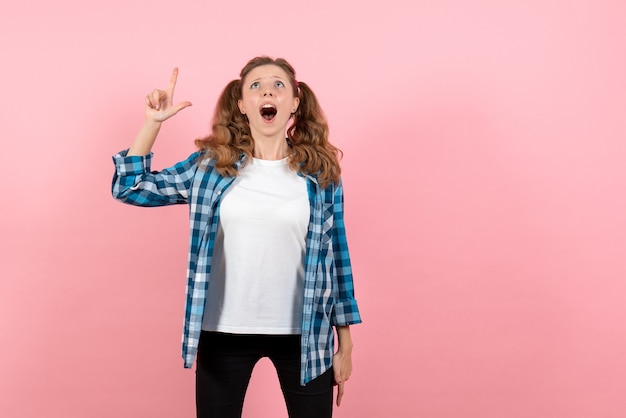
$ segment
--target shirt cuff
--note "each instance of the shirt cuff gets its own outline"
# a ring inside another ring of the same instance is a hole
[[[118,176],[128,176],[139,175],[145,173],[150,172],[151,162],[153,153],[143,156],[127,156],[128,149],[120,152],[112,157],[115,165]]]
[[[333,310],[334,316],[333,314],[332,322],[334,326],[344,326],[358,324],[362,322],[358,309],[356,302],[354,299],[343,302],[335,303]]]

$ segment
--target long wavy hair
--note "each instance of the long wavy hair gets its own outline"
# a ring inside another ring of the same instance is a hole
[[[204,158],[215,159],[215,167],[223,176],[237,176],[236,163],[244,153],[247,157],[246,163],[253,159],[254,143],[246,116],[239,111],[238,102],[242,97],[242,82],[252,69],[265,65],[276,65],[286,72],[295,97],[299,98],[299,105],[287,130],[287,140],[292,152],[288,159],[290,168],[301,173],[317,177],[319,184],[325,188],[330,182],[338,183],[341,171],[339,163],[340,150],[328,141],[329,128],[325,115],[314,93],[306,83],[296,81],[295,69],[284,59],[280,58],[275,59],[265,56],[252,58],[240,71],[240,79],[230,81],[219,96],[212,123],[212,133],[206,137],[195,140],[196,147],[204,151]]]

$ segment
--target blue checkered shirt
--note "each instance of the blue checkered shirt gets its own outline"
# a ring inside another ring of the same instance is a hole
[[[235,178],[222,176],[214,167],[214,160],[201,158],[201,152],[195,153],[185,160],[159,172],[152,172],[150,168],[152,155],[127,157],[125,150],[113,156],[115,171],[112,187],[113,196],[124,203],[147,207],[177,204],[190,204],[190,238],[187,275],[186,304],[182,343],[182,353],[185,369],[192,366],[197,350],[211,270],[211,262],[219,220],[219,208],[221,197],[226,189],[232,184]],[[301,366],[300,383],[304,385],[331,367],[334,348],[334,335],[332,327],[361,323],[360,316],[354,294],[352,274],[343,218],[343,192],[341,182],[322,189],[314,176],[305,175],[310,205],[310,219],[306,241],[305,274],[301,344]],[[246,156],[242,156],[236,167],[240,168]]]

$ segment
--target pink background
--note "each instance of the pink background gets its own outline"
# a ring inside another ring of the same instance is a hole
[[[626,94],[626,4],[622,1],[389,0],[364,7],[364,2],[319,0],[315,2],[112,0],[106,2],[42,1],[4,3],[0,15],[2,169],[0,275],[0,417],[191,417],[194,413],[194,371],[184,370],[179,354],[183,311],[187,241],[187,206],[144,210],[119,204],[110,197],[111,155],[130,144],[142,121],[143,96],[153,88],[164,86],[174,65],[181,68],[176,98],[195,103],[165,126],[155,150],[155,169],[170,165],[194,151],[192,140],[206,133],[218,93],[250,57],[261,54],[286,57],[317,93],[330,119],[332,140],[345,152],[346,217],[363,325],[353,328],[355,370],[337,417],[521,418],[526,417],[623,417],[626,413],[626,259]],[[272,366],[264,361],[256,368],[245,405],[244,417],[287,417]]]

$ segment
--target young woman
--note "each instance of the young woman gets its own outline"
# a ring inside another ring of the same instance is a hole
[[[327,122],[315,96],[306,83],[296,81],[294,68],[282,58],[257,57],[249,61],[240,74],[240,78],[229,83],[219,97],[210,136],[195,141],[199,150],[183,161],[159,172],[150,171],[151,151],[162,123],[192,103],[173,103],[173,95],[178,73],[176,68],[166,90],[155,90],[146,97],[144,123],[131,148],[114,156],[113,196],[122,202],[142,206],[156,206],[185,203],[190,205],[190,245],[187,275],[187,299],[182,348],[185,367],[191,367],[197,353],[196,400],[198,417],[241,417],[244,398],[253,367],[260,358],[268,357],[276,368],[290,417],[332,417],[333,385],[338,385],[337,406],[341,403],[345,384],[352,372],[350,325],[361,322],[354,294],[352,276],[343,218],[343,196],[337,148],[329,143]],[[335,352],[333,327],[337,334],[338,344]]]

